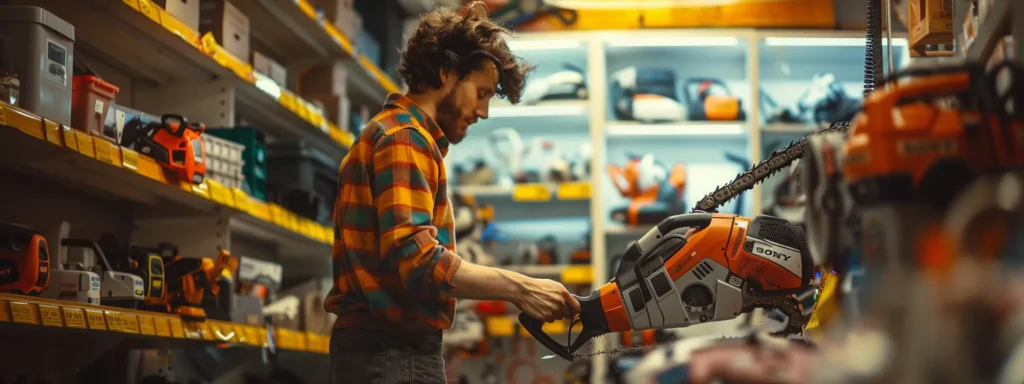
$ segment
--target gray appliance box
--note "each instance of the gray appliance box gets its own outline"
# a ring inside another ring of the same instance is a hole
[[[74,27],[43,8],[32,6],[0,6],[0,71],[16,74],[20,81],[20,106],[32,112],[70,127],[73,61]]]

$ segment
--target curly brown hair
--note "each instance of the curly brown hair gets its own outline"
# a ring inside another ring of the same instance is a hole
[[[513,54],[505,41],[504,35],[511,35],[509,30],[488,18],[486,6],[478,1],[464,7],[461,15],[444,8],[423,15],[417,29],[408,40],[406,48],[402,53],[398,71],[410,90],[417,91],[425,87],[442,88],[439,72],[443,69],[456,71],[460,79],[477,69],[487,60],[493,61],[499,71],[499,85],[497,94],[513,103],[518,103],[525,85],[527,75],[533,68]]]

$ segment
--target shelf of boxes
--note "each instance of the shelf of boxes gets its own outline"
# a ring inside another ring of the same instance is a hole
[[[331,228],[301,217],[275,204],[261,201],[251,197],[238,188],[228,188],[212,180],[206,180],[198,185],[178,180],[175,176],[164,171],[156,161],[133,151],[93,137],[84,132],[60,125],[19,108],[0,103],[0,136],[9,149],[0,155],[5,161],[43,174],[56,183],[80,188],[94,188],[144,206],[161,207],[177,214],[227,212],[239,218],[230,222],[234,229],[257,234],[260,238],[269,239],[294,249],[312,249],[299,254],[317,254],[326,257],[333,242],[333,232]],[[166,206],[166,202],[173,202],[174,206]]]
[[[204,121],[208,126],[233,126],[234,113],[220,113],[221,108],[227,107],[255,121],[269,134],[278,138],[308,138],[317,143],[318,148],[340,160],[355,137],[327,119],[322,111],[293,92],[276,85],[254,70],[248,59],[237,57],[229,52],[209,33],[202,35],[149,0],[90,0],[79,4],[53,0],[31,3],[41,6],[76,26],[77,41],[86,43],[89,51],[125,70],[127,74],[146,80],[157,87],[151,90],[136,90],[138,108],[157,110],[175,106],[194,120]],[[372,95],[379,102],[387,92],[397,92],[398,88],[381,70],[352,51],[351,44],[341,34],[329,34],[339,48],[334,57],[359,70],[349,70],[348,77],[359,84],[353,88]],[[307,23],[320,27],[314,18]],[[323,26],[322,34],[328,34],[328,26]],[[285,4],[294,8],[301,5]]]

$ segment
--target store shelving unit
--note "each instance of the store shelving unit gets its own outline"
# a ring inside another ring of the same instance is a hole
[[[332,228],[209,179],[199,185],[183,183],[148,157],[16,107],[0,103],[0,174],[8,181],[0,191],[2,219],[42,230],[60,221],[70,222],[73,236],[94,239],[107,233],[139,245],[169,242],[178,245],[180,254],[190,257],[212,257],[222,247],[234,255],[281,263],[286,283],[330,279]],[[326,114],[298,95],[253,70],[249,57],[235,57],[210,36],[203,36],[149,0],[13,1],[4,4],[40,6],[75,27],[74,57],[83,61],[99,76],[120,88],[116,104],[151,113],[175,112],[211,127],[258,126],[270,141],[301,139],[336,161],[341,161],[354,139],[353,134],[328,121]],[[267,328],[209,320],[203,324],[184,322],[172,315],[19,296],[0,295],[0,332],[9,342],[2,352],[5,368],[0,368],[0,380],[17,369],[56,374],[71,373],[114,350],[162,349],[244,351],[246,358],[258,362],[261,351],[269,347]],[[312,64],[340,63],[347,69],[346,88],[353,106],[379,108],[386,93],[401,91],[398,85],[358,51],[354,43],[318,16],[307,1],[232,1],[252,22],[252,45],[278,59],[292,74]],[[279,350],[313,353],[326,362],[328,335],[274,327],[274,344]],[[235,360],[223,360],[226,371],[214,374],[230,382],[239,379]],[[313,358],[280,355],[282,364],[310,365]],[[83,330],[78,315],[98,313],[96,326],[91,317]],[[61,345],[76,345],[78,349],[54,352]],[[32,344],[31,351],[8,348]]]
[[[495,100],[490,117],[471,129],[472,144],[457,146],[448,159],[450,165],[467,159],[478,160],[487,156],[459,157],[458,152],[471,152],[484,145],[488,132],[498,127],[514,127],[528,144],[533,137],[551,138],[560,147],[570,147],[587,140],[593,148],[588,194],[589,210],[577,219],[567,219],[565,211],[578,202],[546,198],[558,185],[547,185],[544,193],[536,184],[507,187],[455,187],[456,191],[470,194],[493,206],[499,226],[517,233],[509,236],[521,242],[530,242],[545,231],[557,233],[561,250],[567,249],[581,231],[590,230],[592,287],[607,280],[612,272],[608,259],[648,231],[650,226],[627,226],[610,220],[609,209],[626,203],[612,186],[605,169],[606,164],[621,164],[629,153],[652,153],[664,163],[684,162],[689,172],[684,199],[688,208],[695,196],[703,196],[718,184],[729,180],[745,166],[722,158],[726,150],[752,164],[771,151],[769,143],[794,141],[818,128],[815,124],[800,122],[782,123],[768,122],[769,112],[761,109],[761,89],[785,107],[793,106],[810,86],[815,73],[834,72],[836,84],[853,99],[861,99],[863,79],[864,32],[856,31],[736,30],[661,30],[653,31],[571,32],[521,34],[512,45],[528,62],[539,63],[537,79],[560,68],[559,59],[586,68],[587,99],[575,101],[544,101],[528,106],[510,106]],[[629,65],[674,69],[679,82],[692,77],[723,79],[730,93],[740,98],[746,118],[740,121],[688,121],[650,124],[616,119],[609,80],[612,73]],[[752,216],[771,204],[771,199],[762,199],[763,191],[776,185],[773,179],[744,196],[742,214]],[[680,335],[737,334],[734,322],[690,327],[680,331]],[[896,36],[894,47],[898,66],[906,65],[906,36]],[[606,355],[595,356],[592,375],[598,383],[605,373]],[[540,276],[556,276],[557,266],[516,268]],[[594,351],[616,346],[614,337],[594,339]],[[722,211],[737,208],[732,203]]]
[[[611,221],[609,209],[626,203],[612,187],[605,169],[608,164],[621,164],[632,151],[650,152],[666,163],[682,162],[689,166],[685,200],[691,201],[740,171],[740,165],[724,165],[723,151],[757,162],[775,139],[798,138],[814,128],[805,123],[766,124],[760,101],[761,88],[784,103],[793,103],[817,71],[831,70],[848,93],[856,95],[863,69],[863,32],[734,30],[661,30],[653,31],[575,32],[521,34],[510,45],[539,69],[530,78],[539,79],[560,70],[566,61],[585,71],[588,96],[582,100],[545,101],[516,107],[495,99],[487,119],[471,127],[469,137],[445,159],[449,166],[476,159],[496,162],[489,135],[499,128],[514,127],[527,145],[541,138],[572,154],[588,143],[592,150],[587,181],[559,184],[543,182],[504,187],[474,186],[452,188],[495,207],[499,228],[513,240],[498,249],[512,254],[517,246],[550,235],[557,237],[559,258],[557,265],[507,267],[528,275],[556,279],[572,286],[596,286],[610,277],[609,258],[648,230],[648,226],[627,226]],[[283,264],[286,279],[329,278],[332,229],[210,181],[198,186],[181,184],[146,157],[19,109],[0,104],[0,162],[6,176],[20,180],[24,188],[0,190],[0,209],[8,220],[40,227],[69,219],[77,235],[94,238],[108,231],[141,243],[175,242],[183,254],[210,256],[219,246],[244,255]],[[212,126],[259,125],[274,139],[304,138],[339,161],[354,139],[290,91],[268,83],[247,64],[247,58],[235,58],[147,0],[24,1],[43,6],[76,26],[76,51],[117,83],[127,84],[117,98],[140,110],[174,110]],[[156,321],[175,321],[167,315],[0,295],[0,328],[9,333],[60,327],[57,338],[99,337],[100,332],[133,339],[133,346],[171,347],[246,344],[262,348],[260,328],[217,322],[197,325],[180,322],[181,333],[158,333]],[[385,94],[399,89],[333,26],[319,19],[306,1],[251,0],[238,5],[252,19],[254,44],[276,56],[289,58],[288,69],[316,63],[342,62],[349,71],[347,86],[354,104],[378,106]],[[680,80],[698,76],[722,78],[729,92],[741,99],[746,118],[740,121],[648,124],[616,119],[608,75],[627,66],[672,67]],[[284,349],[325,353],[325,336],[277,329],[279,344]],[[102,312],[103,329],[76,330],[75,313]],[[590,241],[591,265],[568,265],[567,254]],[[744,215],[759,213],[766,204],[758,187],[745,198]],[[495,335],[510,335],[517,326],[511,316],[487,324]],[[612,336],[593,340],[594,351],[615,346]],[[603,377],[605,355],[594,358],[594,377]],[[564,335],[569,324],[555,323],[547,330]],[[561,361],[545,360],[544,370],[558,369]],[[708,328],[692,327],[686,333],[712,332]],[[524,154],[523,163],[538,159]],[[49,315],[57,308],[59,320]],[[716,333],[729,325],[716,325]]]

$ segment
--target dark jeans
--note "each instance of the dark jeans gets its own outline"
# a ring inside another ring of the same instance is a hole
[[[445,365],[441,343],[441,332],[408,334],[389,331],[358,329],[338,329],[333,331],[330,342],[330,384],[407,384],[446,384]]]

